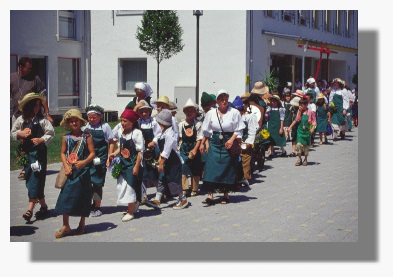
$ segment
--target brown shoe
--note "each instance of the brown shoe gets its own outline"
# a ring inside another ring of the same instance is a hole
[[[19,180],[25,180],[25,172],[26,171],[22,170],[18,177]]]
[[[296,166],[300,166],[302,164],[302,160],[300,159],[298,159],[295,165]]]
[[[307,166],[307,160],[304,160],[302,164],[303,166]]]

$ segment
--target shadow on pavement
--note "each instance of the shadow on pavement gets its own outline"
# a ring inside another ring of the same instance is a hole
[[[32,226],[11,226],[10,229],[10,236],[24,236],[31,235],[35,233],[37,229],[39,229],[38,227]]]
[[[103,223],[91,224],[86,224],[85,229],[85,234],[95,233],[108,231],[116,228],[119,225],[116,225],[110,222],[101,222]]]
[[[46,175],[51,175],[59,173],[60,170],[47,170]]]

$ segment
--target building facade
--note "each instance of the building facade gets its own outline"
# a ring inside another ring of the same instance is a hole
[[[358,11],[338,10],[321,10],[315,11],[285,10],[229,10],[225,11],[205,10],[199,19],[199,98],[203,91],[214,94],[220,89],[225,89],[230,93],[230,102],[238,95],[250,90],[255,82],[261,80],[273,70],[279,79],[281,87],[290,81],[298,80],[302,82],[310,76],[318,75],[317,79],[331,80],[336,77],[344,79],[353,88],[352,77],[357,72],[358,26]],[[156,99],[157,79],[157,64],[154,58],[139,49],[139,43],[136,37],[137,27],[141,25],[143,11],[105,10],[94,10],[90,11],[11,11],[11,72],[16,70],[16,63],[18,58],[26,55],[35,58],[38,74],[48,87],[50,111],[60,112],[72,107],[83,108],[92,102],[101,105],[107,109],[121,112],[134,95],[133,86],[136,82],[148,82],[153,89]],[[160,96],[166,95],[181,108],[189,97],[198,102],[196,98],[197,22],[192,10],[177,11],[179,22],[184,32],[182,37],[184,50],[160,64]],[[22,20],[30,22],[27,26]]]

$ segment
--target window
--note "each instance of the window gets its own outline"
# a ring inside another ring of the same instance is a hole
[[[313,28],[317,30],[321,29],[320,28],[320,11],[318,11],[314,10],[313,12],[312,10],[313,18]]]
[[[265,17],[269,18],[273,18],[273,20],[276,16],[275,17],[276,11],[272,10],[265,10]]]
[[[59,23],[59,35],[61,38],[74,39],[76,40],[76,15],[75,11],[69,10],[63,10],[59,11],[59,19],[58,17]]]
[[[119,60],[119,93],[128,93],[133,92],[134,87],[135,83],[140,82],[147,82],[147,59],[136,59],[124,58]]]
[[[291,22],[294,23],[295,21],[295,11],[293,10],[283,10],[282,17],[283,21],[287,22]]]
[[[346,22],[346,35],[347,37],[351,37],[353,36],[354,26],[354,12],[353,10],[349,10],[347,11]]]
[[[80,92],[79,86],[80,60],[77,58],[58,58],[58,108],[68,108],[72,107],[77,108],[80,106],[80,98],[79,100]]]
[[[300,10],[299,9],[298,14],[299,25],[305,26],[309,26],[310,18],[310,11],[308,10]]]
[[[324,31],[327,32],[332,32],[332,12],[334,11],[327,10],[325,11],[324,26]]]

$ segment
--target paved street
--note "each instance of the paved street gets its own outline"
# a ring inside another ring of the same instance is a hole
[[[134,241],[181,242],[185,241],[208,242],[212,241],[233,242],[286,242],[290,241],[309,242],[356,242],[358,238],[358,128],[347,133],[346,140],[334,142],[329,138],[330,145],[316,145],[310,153],[308,166],[295,166],[296,158],[291,157],[285,158],[279,157],[266,161],[264,171],[255,174],[249,190],[243,187],[242,191],[230,195],[230,201],[227,205],[217,204],[206,208],[201,202],[207,196],[203,195],[188,198],[190,205],[182,210],[172,210],[173,201],[162,205],[162,210],[153,210],[145,206],[141,206],[134,220],[124,223],[120,221],[126,206],[116,206],[116,188],[115,181],[108,173],[105,186],[102,206],[103,216],[86,219],[86,233],[81,236],[70,236],[60,239],[55,239],[54,234],[62,225],[62,217],[55,214],[54,209],[59,192],[53,185],[61,164],[49,164],[46,186],[46,198],[50,211],[49,217],[27,223],[22,217],[27,208],[27,191],[24,181],[18,181],[19,170],[10,172],[10,242],[37,242],[102,241],[111,242]],[[78,227],[79,218],[71,218],[71,228]],[[150,197],[154,195],[155,189],[151,187],[148,191]],[[290,153],[290,143],[285,149]],[[215,195],[218,202],[221,195]]]

